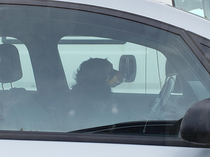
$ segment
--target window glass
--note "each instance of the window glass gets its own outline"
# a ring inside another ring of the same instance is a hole
[[[172,32],[148,25],[143,21],[137,22],[106,15],[68,9],[22,6],[1,6],[0,14],[6,13],[4,20],[0,19],[0,37],[6,37],[7,41],[11,41],[9,47],[16,47],[19,51],[23,75],[22,82],[13,84],[18,88],[2,91],[0,95],[2,99],[0,117],[0,130],[8,130],[66,132],[99,133],[116,134],[169,136],[174,130],[174,124],[181,119],[189,108],[197,102],[210,97],[209,74],[180,35]],[[0,73],[7,77],[9,83],[20,79],[16,69],[18,64],[17,54],[6,50],[2,51],[0,46],[1,55],[9,62],[0,62]],[[23,44],[17,43],[17,39],[21,41]],[[1,67],[6,67],[10,65],[7,70]],[[23,86],[24,82],[28,85]],[[178,133],[172,135],[178,136]]]
[[[176,7],[183,10],[191,12],[200,16],[204,17],[204,13],[203,8],[202,0],[174,0],[175,6]]]
[[[209,8],[210,1],[208,0],[173,0],[173,3],[175,7],[180,9],[183,10],[184,10],[197,15],[205,18],[206,19],[210,20],[210,6]]]
[[[99,38],[89,37],[91,38],[83,37],[63,37],[60,41],[58,47],[59,52],[64,68],[70,90],[75,83],[75,76],[79,67],[82,62],[91,58],[107,58],[113,65],[113,69],[119,70],[119,63],[121,55],[134,55],[137,63],[137,71],[135,80],[131,83],[129,82],[125,82],[119,85],[112,89],[113,92],[122,93],[159,93],[160,90],[164,82],[165,76],[165,65],[166,59],[164,55],[156,50],[148,47],[128,42],[109,43],[105,44],[101,41],[106,41],[111,39],[103,38]],[[67,40],[71,41],[77,39],[77,45],[71,43],[67,44]],[[95,42],[102,42],[97,44],[89,43],[90,41]],[[66,41],[64,45],[62,41]]]

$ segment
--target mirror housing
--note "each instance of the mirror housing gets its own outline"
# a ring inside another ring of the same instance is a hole
[[[135,56],[131,55],[122,55],[120,59],[119,66],[119,71],[125,74],[126,76],[125,82],[133,82],[135,80],[136,74],[136,61]]]
[[[189,142],[208,145],[210,144],[210,98],[206,99],[205,99],[197,103],[190,108],[189,109],[184,116],[181,124],[180,131],[182,139]]]

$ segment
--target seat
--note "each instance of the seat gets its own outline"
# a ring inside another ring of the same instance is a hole
[[[14,45],[6,44],[2,44],[0,47],[0,81],[2,85],[2,89],[0,92],[0,130],[21,130],[26,131],[48,130],[46,123],[46,119],[47,114],[43,111],[39,104],[38,104],[27,90],[23,88],[14,88],[12,84],[13,83],[21,79],[23,75],[20,60],[18,49]],[[4,84],[11,84],[11,88],[5,89]]]
[[[18,50],[15,46],[8,44],[4,44],[0,45],[0,81],[2,84],[2,88],[4,91],[4,83],[10,83],[12,88],[12,82],[18,81],[18,80],[22,78],[22,72],[19,55]]]

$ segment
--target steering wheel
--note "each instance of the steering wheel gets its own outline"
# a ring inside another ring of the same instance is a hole
[[[175,74],[170,74],[172,75],[168,75],[163,86],[156,99],[153,107],[150,113],[150,116],[155,116],[155,118],[158,114],[161,108],[165,106],[174,88],[175,83],[177,75]]]
[[[176,80],[177,75],[175,74],[171,74],[166,77],[165,82],[155,101],[154,105],[151,110],[148,116],[148,118],[144,126],[143,132],[145,133],[146,131],[147,124],[150,118],[151,120],[151,117],[155,117],[155,119],[157,118],[158,114],[161,109],[161,108],[165,106],[174,88],[174,87]]]

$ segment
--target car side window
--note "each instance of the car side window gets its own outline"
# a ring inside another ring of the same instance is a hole
[[[104,126],[111,127],[116,124],[130,124],[132,122],[142,122],[141,133],[155,134],[159,134],[148,131],[153,124],[152,121],[177,121],[183,117],[188,108],[198,101],[202,100],[209,97],[209,93],[198,73],[202,72],[206,73],[199,61],[196,58],[181,36],[145,24],[133,22],[121,19],[115,19],[114,17],[100,16],[100,25],[97,21],[100,15],[94,14],[86,15],[91,20],[88,22],[82,22],[83,16],[79,16],[81,21],[69,21],[69,27],[77,28],[72,36],[68,35],[61,38],[58,44],[58,49],[61,59],[68,84],[72,94],[73,107],[69,109],[69,116],[74,118],[71,119],[75,125],[71,130],[79,130],[89,128]],[[96,63],[96,59],[107,59],[116,71],[125,72],[125,82],[121,82],[116,86],[109,87],[112,97],[111,101],[107,94],[97,81],[102,72],[105,67],[100,67],[100,62]],[[134,80],[130,81],[126,80],[130,75],[132,67],[135,72]],[[133,56],[137,62],[130,61],[129,56]],[[165,128],[168,132],[161,132],[160,134],[169,134],[170,130]],[[195,90],[200,89],[202,94]],[[125,58],[125,63],[120,59]],[[112,24],[107,24],[109,20]],[[79,120],[79,126],[76,125]]]
[[[186,31],[171,26],[161,27],[163,23],[140,17],[128,14],[130,19],[123,16],[111,16],[104,13],[98,13],[73,9],[66,9],[50,7],[26,6],[14,6],[1,6],[0,12],[6,10],[9,18],[0,21],[0,36],[3,40],[0,45],[0,75],[0,81],[4,82],[5,75],[9,83],[19,80],[21,81],[14,84],[16,88],[1,91],[0,95],[1,99],[0,126],[1,130],[45,132],[106,134],[148,136],[166,137],[171,136],[179,137],[179,122],[191,106],[200,101],[210,97],[209,74],[195,55],[183,35]],[[6,75],[3,67],[9,67],[11,71]],[[21,70],[24,78],[20,79]],[[177,32],[172,32],[176,28]]]

